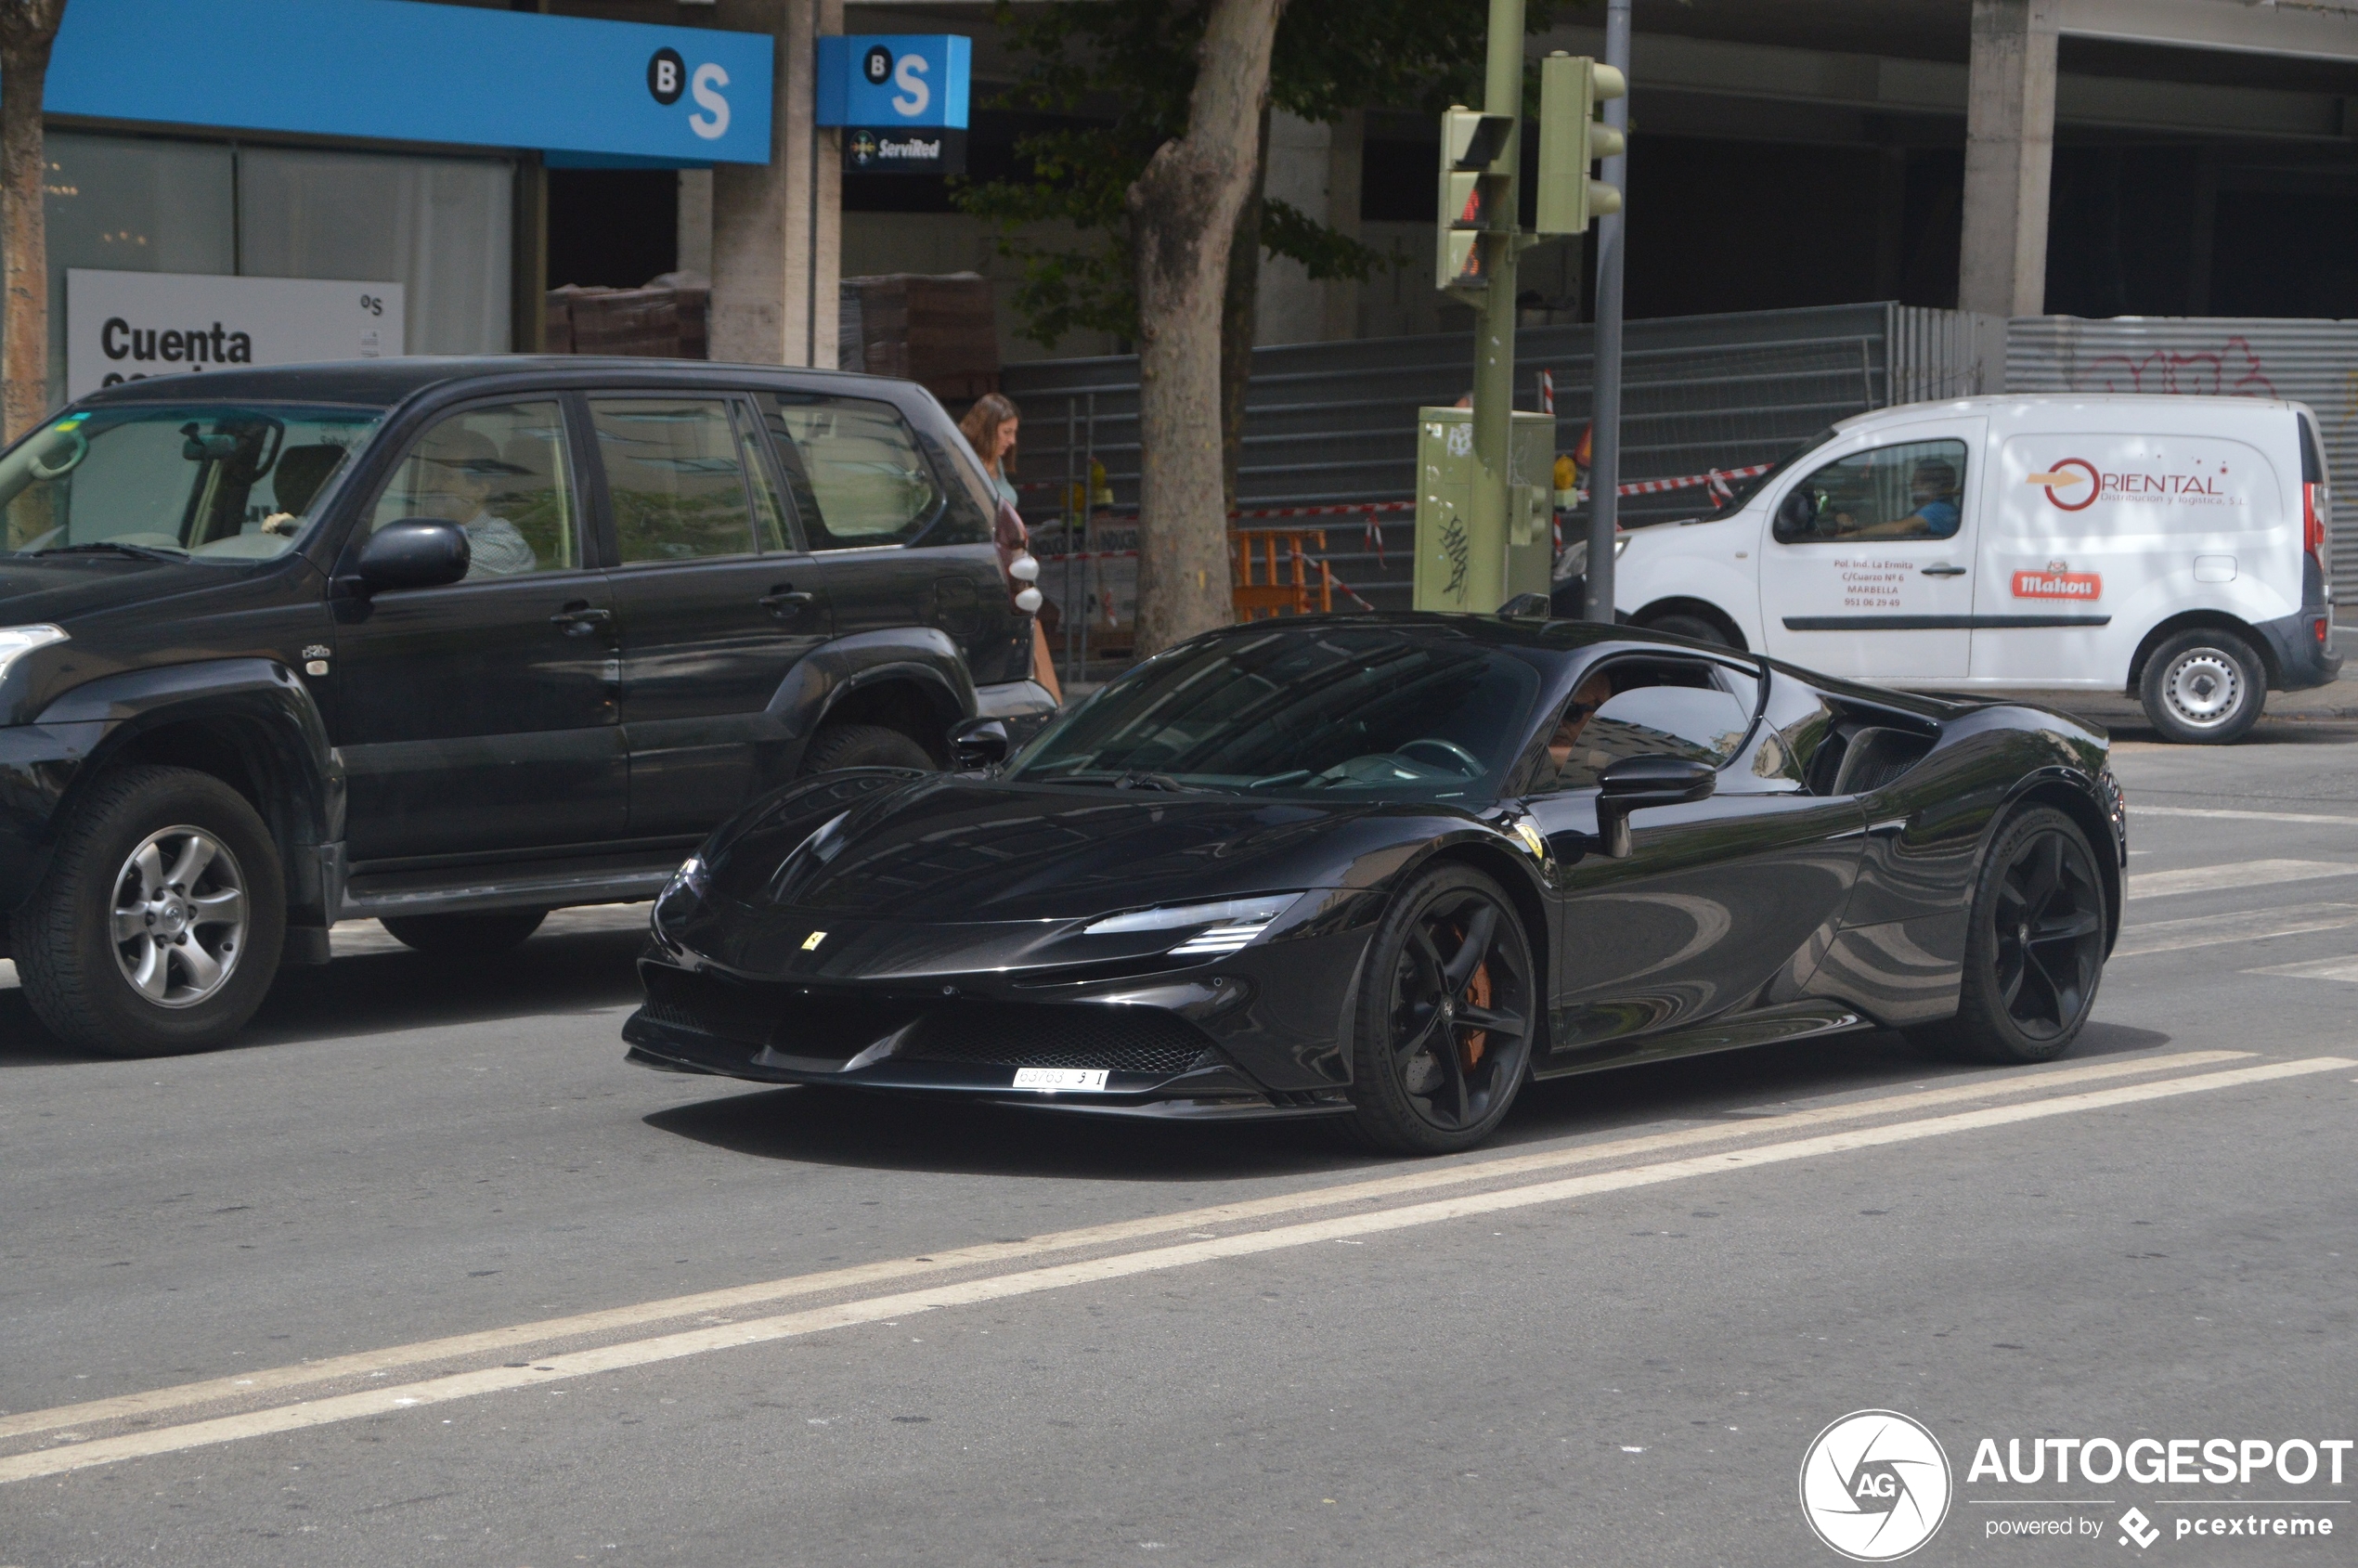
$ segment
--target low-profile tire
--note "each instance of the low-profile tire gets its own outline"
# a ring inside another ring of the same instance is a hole
[[[1505,1117],[1528,1073],[1536,1030],[1538,978],[1525,928],[1512,902],[1494,880],[1468,866],[1449,864],[1419,875],[1399,895],[1370,942],[1353,1040],[1353,1125],[1363,1142],[1388,1152],[1422,1155],[1453,1152],[1483,1142]]]
[[[894,767],[933,771],[937,764],[919,743],[900,732],[876,725],[844,723],[823,726],[804,755],[800,771],[806,776],[836,770],[863,767]]]
[[[105,1054],[136,1057],[187,1053],[217,1045],[231,1038],[257,1009],[275,978],[285,936],[285,889],[280,858],[261,818],[240,795],[214,777],[185,769],[138,765],[99,778],[64,824],[48,871],[12,924],[13,953],[27,999],[39,1019],[61,1040]]]
[[[1651,617],[1643,623],[1644,629],[1682,637],[1718,647],[1732,648],[1736,645],[1724,628],[1705,616],[1683,613],[1666,613]]]
[[[2165,739],[2181,744],[2227,744],[2242,737],[2261,717],[2267,695],[2266,666],[2248,641],[2231,631],[2198,628],[2169,639],[2147,659],[2140,684],[2141,704],[2150,722]]]
[[[381,925],[398,940],[419,952],[441,958],[460,959],[494,956],[512,951],[534,934],[548,915],[546,910],[445,914],[382,918]]]
[[[2032,807],[2016,811],[2001,826],[1978,876],[1970,917],[1959,1011],[1953,1018],[1916,1031],[1917,1040],[1933,1053],[1951,1059],[2019,1064],[2051,1061],[2071,1047],[2090,1014],[2101,978],[2107,921],[2104,881],[2087,837],[2067,815],[2051,807]]]

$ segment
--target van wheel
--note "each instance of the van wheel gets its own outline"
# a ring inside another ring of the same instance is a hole
[[[2165,739],[2181,744],[2225,744],[2242,737],[2261,717],[2266,695],[2265,667],[2248,642],[2234,633],[2199,628],[2170,639],[2146,662],[2140,690],[2144,712]]]
[[[218,1045],[232,1036],[258,1008],[276,974],[285,933],[283,869],[267,830],[252,807],[225,783],[189,769],[133,767],[100,780],[66,825],[48,871],[14,924],[14,953],[27,999],[43,1024],[69,1043],[123,1057],[178,1054]]]
[[[805,755],[800,771],[806,776],[836,770],[866,767],[890,767],[929,771],[937,771],[934,760],[918,743],[900,732],[876,725],[849,723],[825,725],[817,732]]]
[[[1725,630],[1714,622],[1703,616],[1680,613],[1668,613],[1652,617],[1644,623],[1645,629],[1686,638],[1717,647],[1733,648],[1735,644]]]
[[[465,914],[447,914],[382,918],[381,923],[387,932],[410,949],[433,956],[456,959],[494,956],[516,949],[540,927],[547,915],[547,910]]]

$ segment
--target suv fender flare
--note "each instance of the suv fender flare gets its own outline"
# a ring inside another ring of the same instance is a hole
[[[768,713],[780,726],[787,741],[785,765],[774,777],[791,778],[814,733],[831,718],[840,715],[859,694],[894,684],[913,690],[939,722],[936,736],[920,742],[938,756],[948,727],[978,712],[974,683],[958,645],[945,631],[929,627],[908,627],[849,634],[821,644],[794,666],[769,704]]]
[[[280,848],[286,874],[288,927],[327,926],[333,915],[328,864],[339,852],[344,826],[344,770],[311,693],[291,668],[276,660],[251,656],[131,670],[90,680],[61,694],[33,720],[37,725],[94,725],[98,737],[65,785],[51,815],[54,823],[74,809],[91,783],[125,756],[181,765],[224,776],[214,758],[232,762],[245,776],[224,781],[247,793]]]

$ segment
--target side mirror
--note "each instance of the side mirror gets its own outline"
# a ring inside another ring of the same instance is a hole
[[[1617,759],[1601,771],[1597,810],[1600,835],[1606,856],[1626,859],[1633,851],[1629,817],[1635,810],[1688,803],[1710,797],[1716,789],[1717,769],[1707,762],[1662,755],[1644,755]]]
[[[472,562],[471,541],[464,529],[456,524],[439,519],[413,518],[392,522],[376,530],[363,547],[356,564],[359,590],[365,593],[389,590],[430,588],[458,582],[466,577]]]
[[[1514,596],[1500,605],[1496,615],[1503,618],[1549,619],[1554,613],[1550,595],[1532,592]]]
[[[1813,494],[1805,486],[1797,487],[1787,495],[1778,508],[1776,531],[1779,536],[1788,538],[1809,535],[1815,530],[1817,510]]]
[[[965,721],[952,729],[948,742],[953,770],[962,771],[987,769],[1004,762],[1011,752],[1010,736],[1004,722],[997,719],[977,719]]]

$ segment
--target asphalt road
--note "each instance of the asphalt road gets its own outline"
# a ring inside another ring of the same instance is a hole
[[[1309,1126],[1193,1131],[867,1103],[645,1072],[620,1061],[636,912],[577,913],[497,965],[454,969],[355,929],[328,970],[292,973],[238,1048],[157,1063],[85,1060],[47,1043],[12,991],[0,1000],[0,1565],[758,1563],[1830,1564],[1796,1495],[1811,1439],[1846,1412],[1885,1407],[1924,1423],[1952,1467],[1948,1521],[1911,1562],[2339,1562],[2358,1543],[2358,1450],[2298,1485],[2267,1466],[2231,1484],[1994,1480],[1972,1463],[1980,1442],[2354,1439],[2358,1061],[2358,744],[2324,723],[2215,752],[2124,744],[2133,849],[2129,927],[2080,1047],[2052,1068],[1994,1070],[1931,1066],[1893,1036],[1851,1036],[1538,1087],[1491,1147],[1445,1162],[1373,1160]],[[2116,1522],[2132,1506],[2161,1533],[2137,1547]],[[2331,1536],[2271,1534],[2275,1519],[2333,1522]],[[2072,1536],[2015,1535],[2024,1521],[2067,1521]]]

